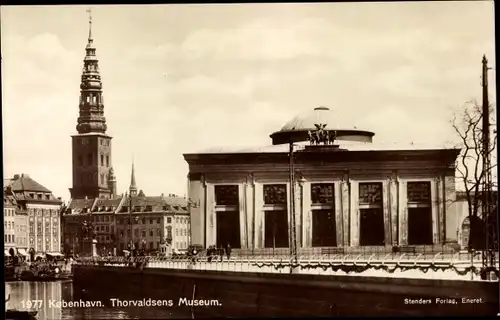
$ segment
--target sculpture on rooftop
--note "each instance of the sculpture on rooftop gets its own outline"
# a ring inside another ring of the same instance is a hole
[[[316,128],[316,130],[307,132],[309,135],[308,140],[310,141],[311,145],[333,145],[336,139],[336,133],[335,131],[331,131],[325,130],[327,124],[315,124]]]

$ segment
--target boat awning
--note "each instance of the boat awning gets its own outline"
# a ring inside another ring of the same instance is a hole
[[[64,255],[58,252],[51,252],[46,254],[54,257],[59,257]]]
[[[23,249],[18,249],[18,254],[19,254],[26,257],[30,255]]]

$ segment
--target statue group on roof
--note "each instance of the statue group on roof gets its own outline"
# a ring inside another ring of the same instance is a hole
[[[310,141],[311,145],[333,145],[336,139],[336,133],[335,131],[331,131],[325,130],[327,124],[315,124],[316,128],[316,130],[307,132],[309,135],[308,140]]]

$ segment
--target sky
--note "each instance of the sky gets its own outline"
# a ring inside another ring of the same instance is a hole
[[[253,4],[92,6],[92,29],[103,85],[104,107],[109,135],[113,136],[113,162],[119,193],[127,191],[130,181],[131,164],[134,159],[137,185],[147,195],[186,194],[188,166],[182,154],[218,146],[251,146],[272,144],[269,136],[296,115],[326,105],[337,115],[339,123],[375,132],[375,141],[447,144],[457,139],[450,122],[467,100],[481,100],[481,60],[484,53],[489,58],[491,88],[495,88],[494,16],[493,1],[455,2],[441,2],[281,4]],[[1,6],[2,98],[4,177],[11,177],[17,173],[26,173],[67,201],[72,183],[71,135],[76,133],[80,79],[88,33],[88,7],[75,6]],[[495,103],[494,89],[489,98]]]

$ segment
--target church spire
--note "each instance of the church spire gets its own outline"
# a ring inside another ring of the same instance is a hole
[[[96,49],[93,42],[92,33],[92,21],[91,10],[88,8],[89,18],[89,33],[87,45],[85,49],[86,53],[84,60],[84,64],[82,72],[80,88],[80,99],[79,106],[80,112],[76,129],[80,134],[85,133],[105,133],[107,129],[106,120],[104,116],[104,106],[101,77],[99,71],[98,60],[96,56]]]
[[[137,194],[137,189],[135,177],[134,162],[133,160],[132,164],[131,179],[131,183],[129,189],[130,195],[132,196],[136,196]]]
[[[93,41],[92,34],[92,12],[90,8],[86,10],[89,15],[89,32],[88,41],[91,42]]]

